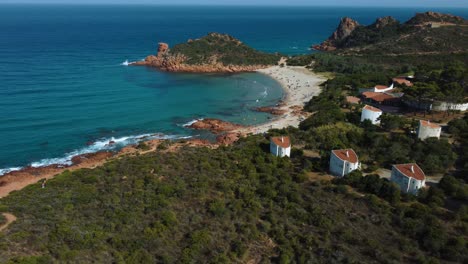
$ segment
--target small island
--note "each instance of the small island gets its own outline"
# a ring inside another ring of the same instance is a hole
[[[254,49],[246,45],[239,40],[227,34],[213,33],[209,33],[208,35],[195,40],[189,39],[186,43],[178,44],[171,49],[167,43],[158,43],[157,55],[149,55],[143,61],[131,63],[131,65],[140,65],[154,67],[164,71],[175,72],[216,73],[250,72],[276,65],[281,58],[281,55],[265,53]]]

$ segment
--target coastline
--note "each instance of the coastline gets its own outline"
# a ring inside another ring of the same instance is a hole
[[[275,117],[265,123],[235,129],[225,134],[226,142],[212,143],[205,140],[198,139],[180,140],[171,142],[167,148],[160,151],[176,151],[183,146],[216,148],[221,144],[229,144],[235,141],[240,137],[250,134],[257,134],[264,133],[273,128],[284,128],[290,126],[297,127],[302,120],[311,115],[302,111],[304,104],[309,101],[312,97],[319,94],[321,89],[319,85],[325,81],[326,77],[314,73],[303,67],[279,66],[273,66],[271,67],[257,70],[256,72],[268,75],[279,83],[283,89],[284,93],[282,101],[273,108],[286,111],[283,115]],[[140,149],[138,145],[129,145],[116,152],[102,151],[80,155],[73,157],[71,165],[64,165],[54,164],[42,167],[26,167],[16,171],[9,172],[0,177],[0,198],[4,197],[13,191],[20,190],[25,187],[32,184],[42,184],[43,180],[47,181],[57,175],[66,171],[72,171],[85,168],[91,169],[102,165],[112,160],[118,159],[124,156],[143,154],[150,152],[157,151],[160,144],[167,141],[167,139],[153,139],[149,140],[142,140],[148,148]],[[47,189],[47,183],[43,186]],[[233,135],[234,137],[228,138]]]
[[[273,118],[269,121],[265,123],[252,126],[246,127],[233,131],[235,133],[239,133],[243,135],[251,133],[256,134],[264,133],[271,129],[278,129],[285,128],[289,126],[298,127],[300,122],[310,116],[310,113],[302,111],[304,106],[313,96],[317,96],[321,90],[320,85],[328,79],[324,76],[313,72],[301,66],[286,66],[282,67],[278,66],[273,66],[271,67],[255,71],[269,76],[278,82],[282,87],[285,94],[281,102],[277,106],[273,107],[278,110],[284,111],[284,114]]]

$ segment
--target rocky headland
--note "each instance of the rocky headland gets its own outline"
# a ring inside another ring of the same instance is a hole
[[[247,46],[237,39],[226,34],[211,33],[206,36],[195,40],[189,40],[185,43],[176,45],[171,49],[168,44],[162,42],[158,44],[157,54],[148,56],[142,61],[131,63],[131,65],[139,65],[153,67],[164,71],[175,72],[214,73],[225,73],[250,72],[276,65],[281,56],[277,54],[270,54],[261,52]]]
[[[468,22],[464,18],[452,15],[433,12],[427,12],[423,13],[418,13],[413,17],[404,23],[401,23],[394,18],[389,16],[379,18],[373,23],[367,26],[361,25],[356,21],[348,17],[342,18],[338,26],[328,39],[319,44],[311,46],[313,49],[321,51],[334,51],[345,54],[362,53],[409,54],[432,53],[458,53],[466,51],[468,35]]]

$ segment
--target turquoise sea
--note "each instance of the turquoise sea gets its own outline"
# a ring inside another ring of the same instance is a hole
[[[328,37],[342,16],[349,16],[367,25],[380,16],[391,15],[403,21],[426,8],[391,9],[387,8],[268,7],[144,6],[17,5],[0,5],[0,174],[29,165],[38,166],[56,163],[68,163],[71,156],[104,149],[117,148],[137,141],[144,135],[167,138],[174,138],[198,136],[207,137],[205,133],[184,128],[183,124],[198,118],[213,117],[244,124],[255,124],[267,121],[269,114],[251,112],[251,108],[258,105],[273,105],[284,95],[278,83],[266,76],[255,73],[228,75],[203,75],[166,73],[143,67],[130,67],[122,64],[125,60],[136,61],[156,52],[157,41],[167,42],[171,45],[212,32],[219,32],[231,34],[251,46],[264,51],[291,54],[308,53],[310,45],[318,43]],[[468,9],[431,9],[467,17]],[[105,146],[110,139],[118,143],[112,147]]]

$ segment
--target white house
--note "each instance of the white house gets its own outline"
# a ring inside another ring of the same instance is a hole
[[[369,105],[365,105],[361,113],[361,122],[362,122],[367,119],[368,121],[369,119],[372,123],[373,124],[379,124],[380,122],[379,118],[382,114],[383,112],[379,109],[375,107]]]
[[[291,149],[291,145],[290,138],[286,136],[282,136],[278,137],[272,137],[270,140],[270,152],[276,156],[282,157],[286,156],[290,156]]]
[[[341,149],[339,150],[332,150],[330,160],[330,165],[329,169],[331,174],[337,176],[342,177],[347,174],[355,170],[360,168],[360,163],[359,163],[357,154],[351,149]]]
[[[402,192],[406,193],[417,194],[419,189],[425,186],[425,175],[421,168],[417,164],[413,163],[407,164],[401,164],[393,165],[391,175],[391,181],[397,184],[400,188]]]
[[[418,132],[417,130],[417,135],[419,139],[424,140],[427,138],[431,137],[435,137],[439,138],[441,133],[441,128],[438,124],[434,123],[429,122],[431,121],[420,120],[419,123]]]

